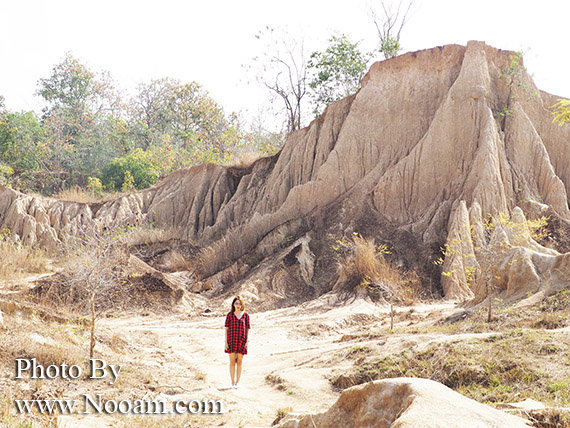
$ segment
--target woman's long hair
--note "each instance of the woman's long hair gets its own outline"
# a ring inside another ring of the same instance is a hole
[[[233,300],[231,304],[231,312],[235,312],[235,309],[234,305],[236,301],[240,301],[240,302],[242,306],[242,311],[245,311],[245,303],[242,297],[238,296],[236,296]]]

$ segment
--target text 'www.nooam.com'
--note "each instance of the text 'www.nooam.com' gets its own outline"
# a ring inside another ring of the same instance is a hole
[[[52,414],[56,413],[65,414],[131,414],[135,415],[150,414],[182,414],[186,413],[195,414],[224,414],[223,402],[219,400],[212,400],[204,399],[203,401],[193,400],[186,401],[182,400],[175,401],[169,405],[165,400],[103,400],[101,394],[94,395],[82,394],[80,400],[63,399],[41,400],[13,400],[19,414],[29,414],[34,411],[44,414]]]

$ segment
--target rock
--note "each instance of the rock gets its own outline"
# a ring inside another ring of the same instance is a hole
[[[506,403],[500,407],[506,409],[519,409],[524,411],[541,410],[547,408],[544,404],[535,400],[527,398],[523,401],[515,403]]]
[[[532,426],[528,421],[482,404],[461,395],[437,382],[425,379],[413,378],[397,378],[371,382],[345,390],[335,404],[327,411],[321,414],[286,418],[278,427],[283,428],[326,428],[333,427],[360,428],[483,428],[527,428]]]

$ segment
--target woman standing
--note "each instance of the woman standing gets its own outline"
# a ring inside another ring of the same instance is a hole
[[[230,375],[232,383],[232,388],[238,388],[238,384],[241,376],[243,355],[247,354],[248,342],[248,334],[250,327],[249,315],[245,311],[245,304],[243,298],[236,296],[232,302],[231,311],[227,314],[225,324],[225,352],[229,354],[229,361]]]

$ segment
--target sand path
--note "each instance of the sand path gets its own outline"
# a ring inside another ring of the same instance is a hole
[[[349,304],[331,309],[321,303],[259,313],[250,313],[252,325],[248,355],[244,357],[243,373],[239,389],[232,389],[228,367],[228,356],[223,352],[225,316],[209,316],[186,318],[180,316],[164,317],[141,317],[105,320],[105,324],[126,334],[132,342],[147,334],[157,335],[157,346],[139,346],[136,358],[141,362],[152,365],[170,380],[161,390],[169,400],[201,400],[205,398],[223,401],[225,413],[221,415],[204,415],[195,419],[202,426],[268,427],[276,419],[278,411],[285,409],[294,413],[316,413],[328,409],[340,394],[332,388],[330,379],[353,366],[354,361],[347,357],[348,350],[355,347],[355,342],[350,340],[351,336],[360,336],[376,327],[385,330],[388,323],[386,309],[362,300],[357,300]],[[381,346],[383,352],[391,353],[435,338],[418,337],[412,341],[396,334],[385,334],[356,342],[360,346]],[[446,304],[422,308],[425,312],[432,311],[451,310],[453,306]]]

